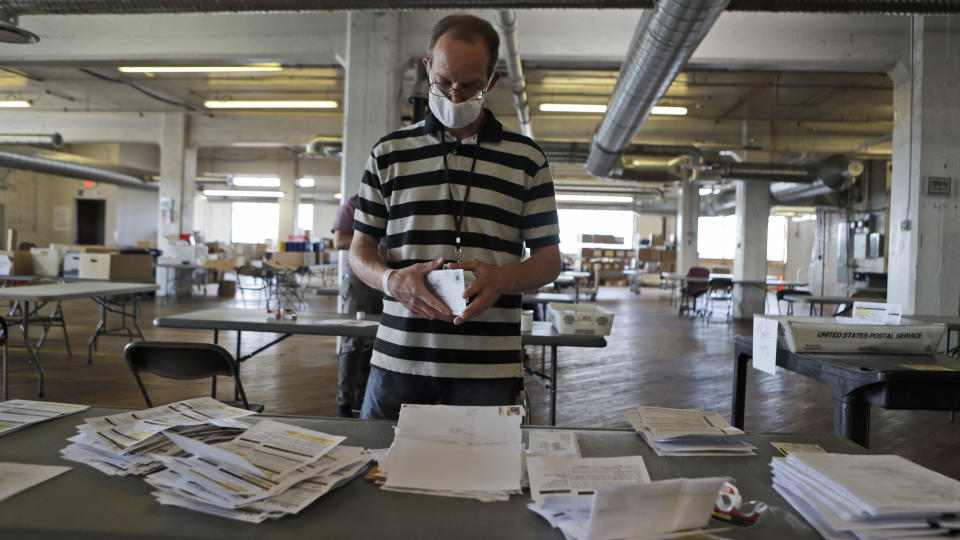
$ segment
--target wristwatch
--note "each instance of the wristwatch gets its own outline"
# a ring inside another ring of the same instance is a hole
[[[389,286],[389,279],[392,274],[396,270],[392,269],[388,269],[382,274],[381,279],[381,283],[383,291],[386,295],[390,295]]]

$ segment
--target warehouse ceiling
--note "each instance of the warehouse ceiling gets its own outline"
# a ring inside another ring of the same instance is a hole
[[[682,117],[651,116],[639,133],[636,143],[693,145],[710,150],[764,152],[764,159],[806,160],[833,153],[889,155],[890,141],[863,145],[892,132],[892,83],[885,74],[860,73],[686,70],[677,77],[659,104],[685,107],[689,113]],[[59,66],[8,66],[0,70],[0,97],[31,100],[34,111],[104,111],[149,112],[191,109],[197,114],[229,115],[233,113],[204,109],[204,100],[319,99],[338,101],[339,108],[329,111],[266,111],[264,115],[339,116],[343,102],[344,72],[339,66],[284,66],[281,71],[256,73],[120,73],[117,65]],[[618,75],[614,66],[554,66],[531,64],[525,67],[535,139],[588,142],[601,114],[540,112],[541,104],[560,103],[605,105]],[[491,94],[489,106],[508,126],[518,127],[510,93],[502,89]],[[401,109],[410,113],[405,99],[412,89],[413,69],[405,77]]]

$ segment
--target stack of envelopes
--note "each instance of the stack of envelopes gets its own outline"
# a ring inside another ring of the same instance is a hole
[[[473,498],[484,501],[507,500],[511,494],[520,492],[522,437],[520,427],[524,408],[517,406],[457,406],[404,404],[401,409],[393,443],[388,454],[380,462],[380,477],[385,478],[383,489],[404,492]]]
[[[0,435],[24,428],[30,425],[86,410],[89,406],[61,403],[24,400],[11,400],[0,402]]]
[[[209,443],[234,439],[237,434],[248,428],[249,424],[237,420],[255,413],[230,406],[208,397],[177,402],[145,410],[87,419],[85,424],[77,426],[78,434],[68,439],[72,443],[59,451],[65,459],[89,465],[107,474],[120,476],[148,474],[163,467],[156,457],[181,453],[181,449],[172,443],[164,434],[170,432]]]
[[[630,424],[659,456],[700,456],[719,455],[723,456],[746,455],[754,455],[755,447],[742,440],[744,432],[731,426],[719,413],[702,411],[691,409],[676,409],[656,407],[639,406],[622,412]]]
[[[158,490],[152,493],[162,504],[172,505],[239,520],[257,523],[297,513],[323,495],[349,481],[362,471],[371,460],[363,448],[339,445],[345,438],[270,420],[263,420],[231,440],[211,445],[171,433],[166,434],[175,444],[187,452],[188,456],[161,456],[157,458],[168,468],[146,476],[146,481]]]
[[[879,539],[955,535],[960,531],[960,482],[930,470],[897,455],[873,455],[823,454],[791,452],[786,458],[772,458],[773,486],[824,538]]]

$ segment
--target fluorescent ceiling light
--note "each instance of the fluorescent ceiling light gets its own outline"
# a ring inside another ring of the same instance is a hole
[[[601,114],[607,111],[607,106],[600,104],[568,104],[542,103],[539,107],[540,111],[545,112],[570,112],[593,113]]]
[[[281,183],[280,178],[276,177],[256,177],[234,176],[231,181],[234,186],[245,187],[279,187]]]
[[[317,181],[313,178],[308,177],[304,177],[297,180],[298,186],[302,188],[310,188],[315,186],[316,182]]]
[[[700,188],[699,189],[699,194],[700,196],[704,196],[711,195],[713,192],[713,188],[709,187],[702,187]]]
[[[272,72],[281,71],[282,67],[278,64],[268,64],[264,65],[232,66],[124,66],[116,68],[121,72],[128,73],[204,73],[227,72]]]
[[[656,106],[652,108],[651,113],[653,115],[685,116],[687,113],[687,107],[671,106]]]
[[[28,108],[32,106],[32,104],[30,101],[22,100],[10,100],[6,101],[0,101],[0,108]]]
[[[335,193],[334,193],[333,197],[336,199],[342,199],[342,194],[339,192]]]
[[[242,109],[333,109],[338,107],[337,102],[332,100],[260,100],[238,101],[231,100],[225,101],[208,100],[204,102],[205,107],[216,109],[231,109],[235,108]]]
[[[633,203],[633,197],[627,196],[593,195],[556,194],[556,200],[562,202],[588,202],[611,203]]]
[[[601,114],[606,112],[608,106],[597,104],[566,104],[544,103],[539,106],[540,112],[565,112]],[[684,116],[687,114],[687,108],[683,107],[665,106],[654,106],[651,111],[650,115],[661,115]]]
[[[270,198],[280,198],[284,196],[284,192],[280,191],[261,191],[229,190],[204,190],[203,195],[210,197],[247,197]]]

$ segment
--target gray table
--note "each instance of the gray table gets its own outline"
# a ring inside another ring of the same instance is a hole
[[[776,356],[776,365],[828,384],[834,395],[834,434],[851,440],[865,447],[868,443],[871,405],[893,410],[960,410],[960,359],[949,356],[930,354],[827,354],[795,353],[779,347]],[[735,336],[733,392],[731,410],[731,423],[736,427],[743,429],[744,419],[747,362],[752,359],[752,338],[747,336]]]
[[[0,461],[52,465],[69,465],[75,469],[0,503],[0,538],[60,538],[79,539],[106,538],[216,538],[281,540],[311,538],[394,538],[398,540],[421,538],[494,539],[562,539],[562,534],[525,507],[531,501],[528,490],[506,502],[484,503],[472,500],[384,491],[371,482],[360,477],[316,501],[299,514],[257,525],[233,521],[158,503],[148,493],[153,489],[139,477],[110,477],[90,467],[63,460],[58,453],[85,417],[103,416],[132,410],[112,407],[94,407],[87,411],[47,422],[3,436],[0,446]],[[784,434],[747,435],[746,440],[757,447],[757,457],[658,457],[633,431],[577,429],[578,438],[584,457],[641,455],[653,480],[681,477],[732,476],[745,499],[764,501],[772,508],[757,525],[746,529],[734,527],[720,534],[724,538],[794,540],[820,537],[772,488],[769,467],[771,456],[778,455],[769,442],[815,443],[830,452],[863,453],[864,449],[837,437]],[[344,444],[385,449],[393,439],[393,422],[273,415],[264,417],[346,437]],[[711,520],[710,526],[724,526],[721,522]]]
[[[840,296],[816,296],[794,295],[784,295],[783,299],[788,302],[807,302],[810,306],[810,314],[812,317],[814,310],[814,305],[820,305],[820,315],[823,315],[823,305],[840,305],[851,304],[856,301],[869,302],[885,302],[885,298],[871,297],[859,297],[855,298]]]
[[[72,283],[0,288],[0,301],[13,301],[22,303],[22,316],[7,317],[20,326],[25,347],[38,374],[38,397],[43,397],[44,372],[38,360],[38,351],[31,346],[29,339],[30,303],[43,303],[85,298],[90,298],[100,306],[100,320],[88,343],[88,363],[92,363],[92,355],[97,346],[98,337],[106,335],[120,335],[123,331],[132,342],[134,335],[134,329],[142,341],[144,337],[138,323],[137,294],[156,291],[159,287],[155,284],[96,281],[81,281]],[[108,312],[121,315],[121,326],[113,329],[106,329]],[[7,372],[6,357],[4,356],[2,368],[3,399],[7,397]],[[114,297],[122,297],[121,302],[110,301]],[[130,297],[130,310],[127,309],[127,297]]]
[[[238,364],[247,360],[266,349],[296,334],[354,337],[376,337],[378,325],[359,327],[316,323],[326,319],[355,319],[350,315],[332,313],[310,312],[298,315],[298,321],[270,320],[264,311],[235,308],[216,308],[154,318],[154,326],[187,329],[213,330],[213,342],[217,344],[220,331],[237,331],[236,356]],[[521,334],[521,344],[526,345],[539,345],[550,348],[551,366],[549,375],[540,370],[537,380],[550,390],[550,425],[556,424],[557,363],[557,348],[561,346],[570,347],[606,347],[606,339],[602,336],[574,335],[560,335],[549,325],[535,323],[533,332]],[[243,331],[280,333],[281,336],[246,355],[242,354],[241,341]],[[366,320],[379,321],[379,315],[367,315]]]
[[[906,315],[905,317],[926,322],[932,322],[941,323],[945,325],[947,329],[946,334],[946,342],[944,354],[956,354],[960,347],[951,351],[951,333],[955,331],[960,331],[960,317],[952,316],[926,315]]]

